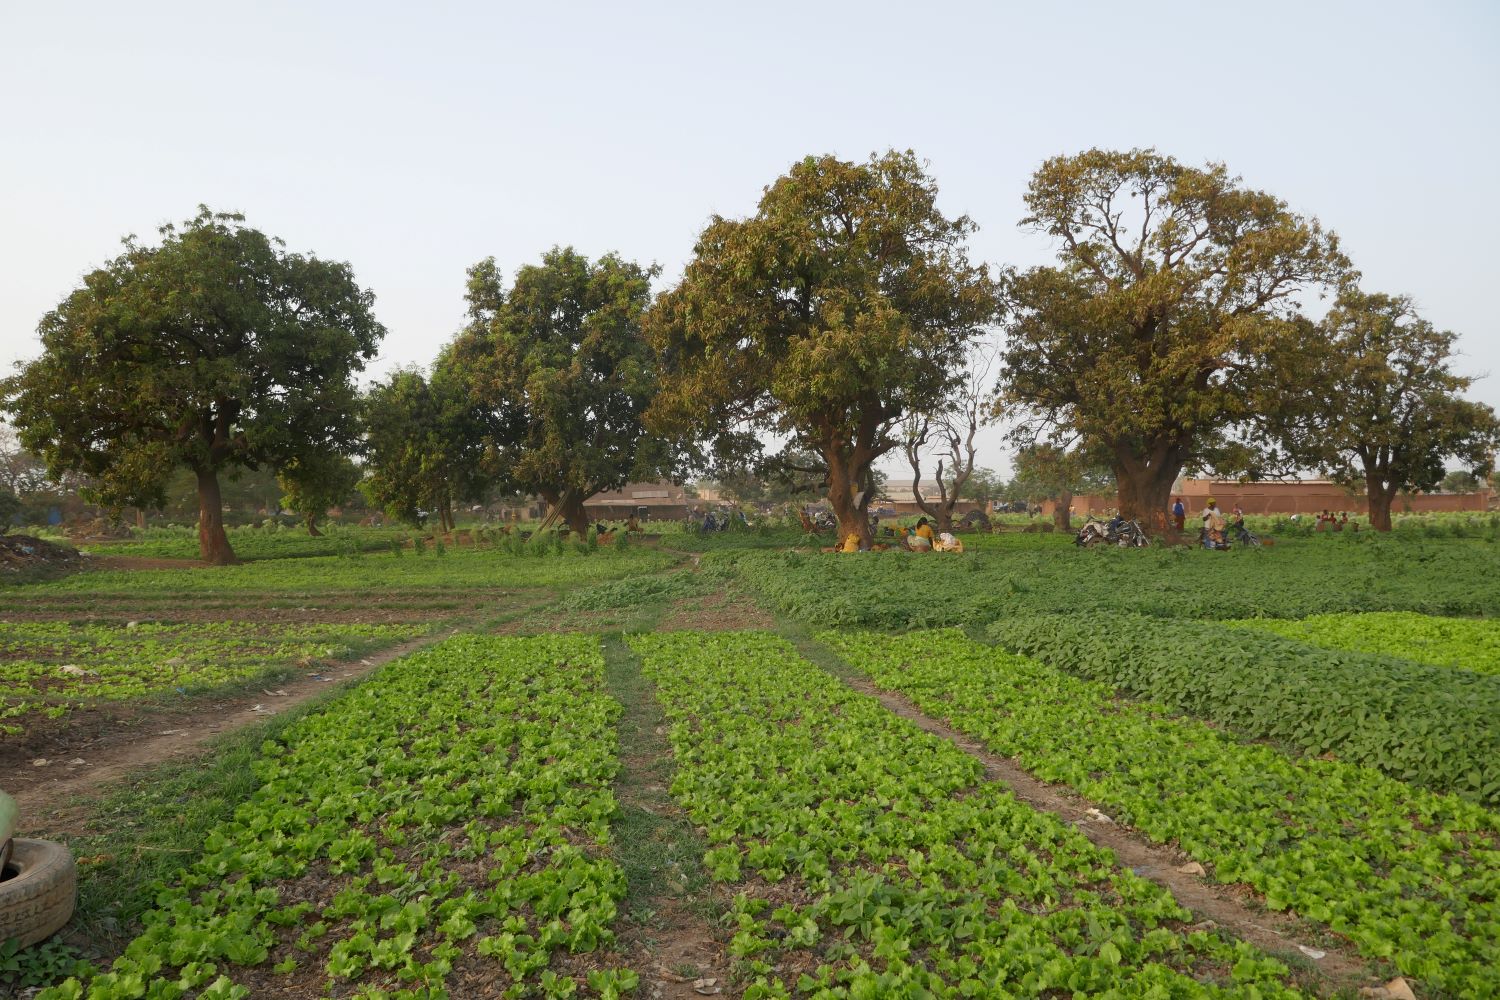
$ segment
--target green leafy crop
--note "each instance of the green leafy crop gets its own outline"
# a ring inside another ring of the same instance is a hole
[[[1410,612],[1373,612],[1362,614],[1339,614],[1319,615],[1300,620],[1272,619],[1248,619],[1225,622],[1232,626],[1266,631],[1328,649],[1349,650],[1391,655],[1430,664],[1456,667],[1480,673],[1500,674],[1500,620],[1446,618]]]
[[[938,996],[1292,997],[1284,966],[1246,944],[1181,925],[1189,916],[1164,889],[1114,865],[1112,858],[1066,824],[1017,801],[1003,786],[984,780],[980,763],[948,742],[932,737],[798,657],[786,641],[764,633],[632,635],[666,709],[677,770],[671,793],[707,832],[706,866],[720,880],[739,883],[730,953],[740,960],[749,1000],[793,996],[868,998]]]
[[[1323,612],[1406,610],[1455,615],[1500,615],[1500,542],[1366,536],[1338,545],[1297,538],[1272,548],[1213,552],[1183,549],[1081,550],[1055,535],[970,536],[965,554],[932,557],[895,550],[842,557],[823,553],[711,552],[703,558],[703,569],[738,575],[774,610],[822,626],[853,625],[902,629],[988,623],[1000,617],[1092,610],[1170,618],[1221,619],[1232,617],[1297,618]]]
[[[85,984],[75,980],[43,992],[39,1000],[251,996],[247,981],[258,983],[258,995],[352,995],[412,999],[447,997],[456,967],[482,977],[490,996],[530,996],[545,979],[555,996],[567,995],[566,976],[549,967],[558,951],[587,952],[612,941],[611,925],[625,885],[622,871],[608,856],[619,705],[602,693],[603,662],[596,642],[584,637],[499,638],[463,636],[385,666],[372,679],[265,744],[257,769],[262,787],[207,839],[203,853],[177,884],[162,887],[142,932],[109,971]],[[634,973],[600,970],[596,978],[616,996]]]
[[[1079,675],[1094,678],[1253,737],[1282,741],[1317,755],[1329,752],[1346,761],[1370,766],[1419,787],[1457,793],[1494,806],[1500,798],[1500,678],[1363,653],[1324,650],[1278,636],[1213,623],[1161,620],[1126,614],[1081,614],[1000,620],[991,625],[988,634],[1009,649]]]
[[[896,636],[828,633],[820,637],[885,688],[906,693],[922,710],[985,742],[991,751],[1014,758],[1041,780],[1066,783],[1157,842],[1177,845],[1224,883],[1250,883],[1273,909],[1290,909],[1350,939],[1364,954],[1390,959],[1428,993],[1472,997],[1495,996],[1500,989],[1500,815],[1457,797],[1420,791],[1364,767],[1315,757],[1291,757],[1271,746],[1245,743],[1195,720],[1171,717],[1163,706],[1119,699],[1109,684],[1080,679],[1038,662],[968,640],[955,630]]]
[[[283,624],[226,622],[190,624],[76,625],[63,622],[0,622],[0,734],[15,733],[28,720],[43,716],[56,718],[93,701],[137,698],[154,693],[203,688],[249,679],[274,668],[318,659],[339,658],[423,634],[425,628],[400,625],[333,624]]]

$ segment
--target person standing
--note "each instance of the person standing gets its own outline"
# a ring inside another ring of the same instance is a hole
[[[1226,520],[1217,505],[1215,498],[1209,497],[1206,502],[1206,507],[1202,513],[1202,537],[1207,548],[1225,548],[1225,530],[1227,526]]]
[[[1179,533],[1184,532],[1185,526],[1186,508],[1182,497],[1178,496],[1171,508],[1175,529]]]

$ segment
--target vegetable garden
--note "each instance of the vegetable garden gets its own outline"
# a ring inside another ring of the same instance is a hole
[[[0,951],[0,987],[50,1000],[197,997],[1187,997],[1393,996],[1488,998],[1500,990],[1500,544],[1486,537],[1294,538],[1263,552],[1081,551],[1052,535],[987,535],[962,555],[829,554],[778,532],[750,531],[701,540],[667,533],[659,545],[403,546],[378,533],[331,556],[292,549],[221,570],[102,568],[0,591],[1,749],[13,763],[51,754],[88,717],[89,760],[143,743],[145,769],[91,785],[82,767],[64,783],[80,804],[51,807],[46,783],[21,782],[32,831],[69,843],[79,861],[80,904],[71,926],[41,951]],[[179,761],[151,764],[152,724],[177,703],[212,717],[218,704],[296,676],[350,674],[277,717],[250,713]],[[1189,873],[1170,877],[1121,857],[987,769],[979,750],[1010,763]],[[1245,917],[1208,919],[1173,892],[1187,879]],[[761,610],[749,621],[691,613],[702,604]],[[688,961],[672,942],[687,935],[702,945]],[[1274,917],[1281,939],[1255,933]]]

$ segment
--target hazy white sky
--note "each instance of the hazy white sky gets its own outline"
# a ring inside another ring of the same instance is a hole
[[[295,249],[351,262],[390,332],[374,370],[427,361],[460,324],[465,267],[493,254],[508,273],[558,243],[660,263],[673,281],[710,213],[748,214],[764,186],[809,152],[860,158],[887,147],[912,148],[931,162],[947,212],[969,214],[982,226],[972,245],[978,260],[1026,265],[1051,259],[1048,240],[1017,229],[1026,179],[1045,157],[1090,147],[1154,146],[1190,163],[1213,159],[1338,231],[1370,290],[1410,293],[1433,322],[1460,332],[1466,373],[1496,372],[1473,395],[1500,406],[1500,342],[1493,305],[1500,227],[1500,6],[1492,3],[928,3],[240,3],[0,3],[0,367],[36,353],[35,323],[91,269],[117,252],[119,237],[192,216],[198,203],[239,212]],[[990,435],[981,463],[1001,467],[1003,443]]]

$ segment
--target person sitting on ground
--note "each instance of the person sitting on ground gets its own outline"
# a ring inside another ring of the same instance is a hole
[[[625,530],[629,533],[640,533],[642,530],[639,519],[635,514],[631,514],[627,520]]]
[[[934,540],[934,532],[926,517],[922,517],[918,519],[915,529],[915,534],[919,537],[925,538],[930,547]]]
[[[963,542],[951,532],[941,532],[933,546],[935,551],[962,553],[964,549]]]
[[[1348,522],[1348,516],[1347,512],[1341,512],[1337,520],[1330,518],[1330,525],[1334,531],[1342,531]]]
[[[906,541],[908,550],[926,552],[932,549],[932,539],[930,527],[925,535],[919,533],[922,527],[925,527],[925,518],[918,526],[907,529]]]
[[[1314,530],[1320,532],[1326,530],[1327,523],[1330,518],[1329,512],[1325,509],[1318,514]]]

